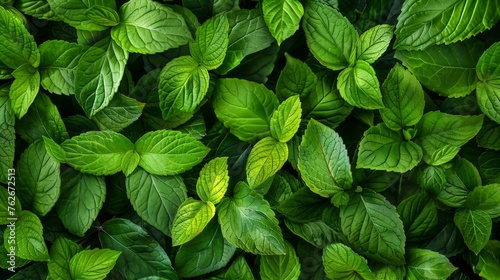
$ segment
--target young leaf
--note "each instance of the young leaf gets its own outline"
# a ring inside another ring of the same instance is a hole
[[[374,69],[366,61],[358,60],[355,65],[344,70],[339,74],[337,82],[337,87],[343,99],[345,99],[350,105],[365,109],[379,109],[384,107],[382,99],[382,94],[380,90],[380,86]]]
[[[91,0],[46,0],[50,4],[50,8],[55,12],[59,19],[63,20],[66,23],[76,28],[76,29],[92,31],[101,31],[106,29],[108,27],[96,23],[86,15],[86,11],[90,8],[95,5],[101,5],[112,10],[116,10],[116,3],[113,1]]]
[[[278,108],[273,114],[270,121],[270,125],[271,135],[277,140],[283,143],[288,142],[294,136],[298,129],[300,124],[302,110],[300,100],[298,95],[290,97],[280,104]]]
[[[134,150],[134,145],[129,139],[122,135],[112,131],[91,131],[79,135],[63,142],[60,146],[66,151],[66,162],[75,169],[81,172],[96,175],[110,175],[119,172],[122,168],[122,159],[129,150]]]
[[[463,40],[491,28],[500,17],[494,0],[481,0],[477,1],[465,0],[432,3],[428,1],[409,0],[404,2],[398,20],[396,31],[396,37],[395,48],[399,49],[418,50],[434,44],[448,44]]]
[[[331,279],[355,279],[374,280],[376,279],[367,264],[366,259],[359,255],[346,245],[339,243],[333,243],[324,248],[323,259],[323,263],[326,275]]]
[[[286,39],[293,35],[299,28],[300,21],[304,13],[304,9],[301,3],[297,0],[264,0],[262,3],[262,7],[264,19],[271,33],[279,45]]]
[[[65,163],[66,161],[66,153],[59,144],[58,144],[53,140],[50,138],[43,136],[42,137],[45,148],[47,152],[51,157],[54,161],[56,161],[60,163]]]
[[[147,133],[137,140],[135,144],[135,150],[140,156],[140,160],[139,165],[150,173],[158,175],[175,175],[188,170],[202,161],[209,151],[207,147],[190,135],[178,131],[166,130],[159,130]]]
[[[198,179],[196,185],[196,191],[201,200],[205,202],[209,201],[213,203],[214,205],[220,202],[224,196],[227,190],[229,184],[228,165],[227,163],[228,157],[220,157],[212,160],[206,164],[201,171]]]
[[[318,79],[307,64],[293,57],[287,53],[285,53],[286,62],[285,66],[281,72],[276,85],[276,94],[280,100],[284,100],[292,96],[297,95],[305,97],[315,90]]]
[[[257,142],[249,154],[246,166],[246,173],[249,186],[254,189],[257,188],[278,171],[279,171],[286,161],[288,157],[288,148],[286,144],[279,142],[273,138],[269,137],[266,137]]]
[[[425,87],[441,95],[449,97],[462,97],[468,95],[476,86],[477,81],[476,70],[476,64],[483,51],[483,43],[473,39],[449,45],[442,45],[432,46],[420,51],[405,51],[399,50],[395,53],[395,57],[401,61]]]
[[[397,206],[397,210],[402,220],[404,225],[407,242],[412,243],[422,242],[428,238],[434,231],[434,230],[438,225],[438,210],[435,201],[430,196],[425,193],[418,193],[405,199]]]
[[[12,250],[9,245],[14,243],[9,240],[14,240],[15,244],[14,248],[16,256],[25,260],[42,261],[49,261],[49,255],[43,236],[43,227],[39,218],[34,214],[28,211],[22,211],[19,215],[16,221],[8,225],[6,230],[4,232],[4,244],[7,249]],[[11,234],[11,231],[16,232],[13,238]]]
[[[307,187],[303,187],[291,195],[278,205],[275,209],[282,214],[291,221],[296,222],[305,223],[320,220],[323,213],[326,207],[330,205],[329,201],[322,197],[314,193]]]
[[[123,75],[128,57],[128,53],[115,43],[110,37],[106,37],[95,44],[86,51],[81,57],[76,68],[75,75],[75,96],[78,102],[85,112],[88,117],[92,117],[98,112],[106,107],[112,99],[118,89],[119,83]]]
[[[237,257],[233,263],[226,272],[225,277],[225,279],[249,280],[253,280],[255,279],[250,268],[243,255],[241,255]]]
[[[58,215],[61,221],[70,233],[82,237],[90,228],[102,207],[106,196],[106,185],[103,176],[99,177],[92,175],[81,173],[72,169],[68,169],[61,174],[61,195],[56,206]]]
[[[500,216],[500,184],[490,184],[490,185],[475,187],[467,196],[466,204],[468,209],[482,211],[490,215],[491,219]]]
[[[333,70],[340,70],[347,67],[353,63],[352,57],[353,52],[356,52],[356,43],[359,36],[353,25],[338,11],[331,7],[317,2],[310,2],[306,7],[303,22],[303,27],[305,34],[307,43],[311,52],[318,61],[323,65]]]
[[[264,85],[238,79],[218,79],[215,87],[213,106],[218,119],[222,121],[226,127],[230,128],[231,133],[243,141],[249,141],[255,139],[262,138],[270,135],[270,119],[273,113],[278,108],[278,101],[273,92],[267,89]]]
[[[115,26],[119,24],[120,20],[120,18],[118,14],[114,8],[112,8],[100,5],[93,5],[86,10],[84,14],[97,25],[106,26]]]
[[[201,233],[210,221],[215,216],[215,205],[209,201],[205,202],[196,200],[190,197],[185,200],[180,206],[173,221],[172,228],[172,245],[175,246],[181,245],[191,240]]]
[[[351,187],[352,179],[351,168],[347,151],[343,143],[342,139],[336,132],[311,118],[308,125],[299,148],[299,154],[298,169],[300,170],[302,178],[310,189],[314,192],[324,197],[330,197],[335,194]]]
[[[423,115],[425,103],[424,98],[424,92],[419,82],[409,71],[404,69],[400,64],[396,64],[391,70],[388,76],[382,86],[382,96],[385,107],[379,111],[386,126],[394,130],[403,129],[408,126],[413,126],[417,124]]]
[[[405,141],[401,133],[390,129],[383,123],[366,130],[364,136],[360,143],[356,168],[367,168],[375,170],[381,170],[398,172],[403,173],[415,167],[422,160],[422,149],[416,144],[411,141]]]
[[[102,226],[103,230],[99,232],[99,240],[103,247],[112,249],[121,252],[121,254],[117,261],[116,270],[133,279],[141,279],[141,277],[153,276],[164,277],[167,279],[178,279],[176,274],[173,269],[169,257],[160,244],[143,229],[139,226],[126,219],[116,218],[105,222]]]
[[[341,207],[340,212],[342,232],[346,235],[350,243],[359,252],[372,259],[383,263],[400,265],[405,263],[404,256],[406,239],[404,233],[403,223],[400,219],[395,207],[386,200],[382,195],[375,193],[364,193],[352,195],[347,206]]]
[[[377,59],[381,57],[382,55],[387,49],[393,36],[394,27],[386,24],[377,25],[364,32],[359,38],[356,44],[356,54],[357,60],[361,60],[365,61],[370,64],[374,63]]]
[[[71,279],[70,269],[69,265],[72,257],[83,250],[82,246],[70,240],[63,237],[58,237],[52,245],[50,249],[50,260],[47,264],[49,277],[47,279]]]
[[[190,53],[195,60],[203,65],[206,69],[210,70],[218,68],[223,63],[228,46],[229,38],[228,40],[229,25],[226,14],[222,14],[222,15],[214,17],[208,20],[196,30],[196,40],[189,44]]]
[[[163,118],[167,120],[183,114],[194,112],[205,96],[208,91],[210,78],[207,70],[204,66],[200,66],[198,62],[193,58],[189,56],[182,56],[174,59],[167,64],[162,70],[159,78],[158,91],[160,99],[160,107],[162,111]]]
[[[475,188],[481,185],[481,177],[476,167],[470,162],[463,158],[461,158],[454,161],[452,166],[445,171],[446,183],[443,189],[437,194],[437,199],[446,205],[452,207],[460,207],[465,205],[468,194]]]
[[[500,68],[498,62],[500,58],[500,43],[495,43],[482,54],[476,66],[477,75],[480,81],[477,85],[476,91],[478,104],[482,112],[490,118],[500,124]]]
[[[468,248],[473,251],[476,255],[482,250],[487,243],[490,238],[492,227],[492,221],[489,214],[485,212],[480,210],[461,209],[456,212],[454,218],[454,222],[460,231]]]
[[[118,251],[107,249],[95,249],[91,250],[85,250],[78,253],[71,258],[70,263],[70,272],[72,279],[92,279],[99,280],[104,279],[109,272],[113,269],[118,258],[122,253]]]
[[[233,198],[224,198],[218,206],[218,218],[224,238],[234,245],[243,250],[254,254],[265,255],[277,255],[285,253],[285,246],[281,231],[278,225],[278,221],[270,207],[269,203],[242,181],[235,186]]]
[[[92,117],[92,120],[96,123],[100,130],[110,130],[118,132],[124,129],[137,120],[138,120],[142,113],[145,104],[138,101],[134,99],[121,94],[115,94],[113,98],[105,108],[101,110]]]
[[[261,279],[272,280],[278,279],[289,280],[299,279],[301,268],[299,260],[294,248],[289,242],[285,241],[285,255],[265,255],[261,257],[260,264],[260,273]]]
[[[414,248],[410,248],[407,253],[407,274],[406,276],[408,280],[431,279],[447,279],[457,268],[453,266],[451,262],[445,256],[433,251],[424,249]]]
[[[29,64],[25,63],[12,72],[12,75],[15,79],[10,88],[9,96],[11,100],[11,105],[14,112],[19,119],[23,117],[27,113],[28,109],[35,99],[39,91],[40,83],[40,75],[38,71]]]
[[[11,102],[8,95],[8,87],[0,87],[0,155],[0,170],[4,170],[4,172],[0,173],[0,182],[7,183],[8,175],[5,171],[9,169],[13,166],[14,162],[15,146],[15,131],[14,127],[15,123],[15,117],[14,112],[11,106]]]

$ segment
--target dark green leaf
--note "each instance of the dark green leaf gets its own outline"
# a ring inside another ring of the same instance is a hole
[[[8,175],[5,171],[13,167],[14,162],[15,146],[15,129],[14,131],[15,117],[14,112],[11,106],[11,103],[8,96],[9,88],[7,87],[0,87],[0,155],[0,170],[5,170],[0,175],[0,182],[7,183]]]
[[[500,43],[495,43],[484,52],[479,59],[476,68],[477,75],[480,80],[476,88],[478,104],[482,112],[490,118],[500,124],[500,68],[498,62],[500,58]]]
[[[304,187],[291,195],[278,205],[275,209],[286,217],[291,221],[303,223],[310,222],[321,219],[322,214],[325,209],[330,203],[324,198],[312,192],[309,188]]]
[[[462,158],[455,161],[450,169],[446,170],[445,174],[446,178],[446,183],[443,189],[438,194],[437,199],[446,205],[453,207],[459,207],[463,206],[469,193],[476,187],[481,185],[481,178],[478,171],[474,165],[465,159]]]
[[[284,100],[294,95],[298,95],[302,97],[307,97],[310,93],[314,91],[318,80],[316,76],[312,71],[308,65],[298,59],[294,58],[287,53],[285,53],[286,62],[285,66],[281,72],[276,85],[276,94],[280,100]]]
[[[83,250],[82,246],[70,240],[63,237],[58,237],[52,245],[50,249],[50,260],[47,265],[48,266],[49,278],[46,279],[71,279],[70,268],[69,266],[71,258],[76,254]]]
[[[491,185],[481,186],[477,187],[468,194],[466,202],[467,207],[472,210],[476,210],[483,211],[490,215],[491,219],[500,216],[500,184],[489,184]]]
[[[407,241],[413,243],[420,242],[429,238],[438,224],[438,210],[435,201],[430,196],[425,193],[420,193],[411,196],[402,201],[397,207],[397,210],[403,222]]]
[[[15,243],[14,250],[16,256],[25,260],[44,261],[49,261],[49,255],[43,236],[43,227],[39,218],[34,214],[28,211],[22,211],[19,215],[16,221],[8,226],[4,233],[4,245],[8,252],[12,251],[9,245]],[[11,235],[11,231],[14,231],[14,235]],[[15,240],[13,242],[9,240]],[[13,228],[9,227],[13,226]]]
[[[293,246],[289,242],[285,241],[285,255],[265,255],[261,257],[260,262],[260,273],[261,279],[272,280],[278,279],[287,280],[293,280],[298,279],[301,269],[299,259],[297,255]]]

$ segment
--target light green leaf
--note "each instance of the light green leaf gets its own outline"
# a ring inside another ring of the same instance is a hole
[[[91,119],[96,123],[100,130],[110,130],[118,132],[124,129],[137,120],[138,120],[142,113],[145,103],[142,103],[134,99],[121,94],[115,94],[113,98],[106,107],[101,110],[95,114]]]
[[[97,0],[47,0],[51,8],[61,20],[77,29],[83,30],[94,31],[101,31],[106,29],[107,27],[94,22],[93,20],[86,16],[86,11],[93,6],[98,5],[106,7],[113,10],[116,10],[116,5],[115,1]]]
[[[277,206],[273,208],[282,214],[291,221],[296,222],[305,223],[320,220],[324,211],[330,204],[328,200],[314,193],[307,187],[303,187],[288,197]]]
[[[105,26],[115,26],[119,24],[120,20],[120,18],[118,14],[114,8],[112,8],[100,5],[94,5],[87,9],[84,14],[92,21],[96,24],[98,25]]]
[[[225,277],[225,279],[236,280],[253,280],[255,279],[250,268],[243,255],[239,255],[235,260],[226,272]]]
[[[284,100],[292,96],[297,95],[305,97],[315,90],[318,79],[307,64],[293,57],[287,53],[285,53],[286,62],[285,66],[281,72],[276,85],[276,94],[280,100]]]
[[[452,166],[445,171],[446,183],[443,189],[438,194],[437,199],[448,206],[457,208],[465,205],[468,194],[476,187],[481,185],[481,177],[476,167],[470,162],[463,158],[461,158],[454,161]]]
[[[139,279],[142,277],[153,276],[164,277],[167,279],[178,280],[177,276],[172,267],[169,257],[159,243],[142,228],[129,220],[117,218],[106,221],[102,226],[103,230],[99,232],[99,239],[103,247],[122,252],[117,261],[116,270],[120,271],[122,275],[126,275],[132,279]]]
[[[438,212],[436,203],[427,193],[423,192],[411,196],[405,199],[397,206],[397,210],[402,220],[404,225],[407,242],[412,243],[416,243],[425,241],[433,234],[435,229],[438,225]]]
[[[181,204],[174,218],[172,226],[172,245],[175,246],[181,245],[191,240],[201,233],[214,216],[216,211],[213,203],[209,201],[205,202],[199,201],[189,197]]]
[[[9,86],[0,87],[0,155],[0,170],[7,170],[13,167],[14,162],[15,148],[15,131],[14,127],[15,123],[15,117],[14,112],[11,106],[11,102],[8,95],[9,90]],[[0,182],[7,183],[8,176],[7,172],[2,172],[0,175]]]
[[[422,160],[422,149],[416,144],[411,141],[405,141],[401,132],[392,130],[382,123],[370,128],[365,132],[358,151],[357,168],[367,168],[375,170],[381,170],[398,172],[403,173],[413,169]]]
[[[408,126],[413,126],[417,124],[423,115],[425,103],[424,96],[424,92],[419,82],[409,71],[404,69],[400,64],[396,64],[391,70],[388,76],[382,86],[382,96],[385,107],[380,110],[381,117],[386,125],[393,130],[403,129]]]
[[[341,207],[340,212],[341,224],[342,232],[345,234],[355,250],[376,261],[389,264],[400,265],[404,264],[405,245],[406,239],[404,233],[403,223],[400,219],[395,207],[386,200],[382,195],[375,193],[364,193],[352,195],[347,206]]]
[[[407,253],[407,274],[406,279],[410,280],[429,279],[437,280],[446,279],[454,272],[457,268],[453,266],[449,260],[445,256],[433,251],[429,250],[414,248],[410,248]]]
[[[70,268],[69,266],[71,258],[79,252],[83,251],[83,246],[63,237],[58,237],[52,245],[50,249],[50,260],[47,264],[49,274],[47,279],[71,279]]]
[[[125,69],[125,65],[128,58],[128,53],[119,47],[110,37],[106,37],[87,50],[81,57],[75,72],[75,96],[79,104],[84,110],[88,117],[92,117],[98,112],[106,107],[112,99],[117,90]]]
[[[355,65],[344,70],[339,74],[337,82],[337,87],[341,95],[350,105],[365,109],[379,109],[384,107],[379,83],[374,69],[366,61],[358,60]]]
[[[207,147],[190,135],[178,131],[166,130],[160,130],[147,133],[137,140],[135,144],[135,150],[141,157],[139,165],[150,173],[158,175],[175,175],[188,170],[202,161],[209,151]]]
[[[351,188],[352,180],[351,167],[346,149],[341,137],[333,130],[315,120],[311,119],[308,124],[307,128],[301,142],[299,149],[298,169],[300,170],[302,178],[310,189],[314,192],[324,197],[330,197],[339,192]]]
[[[216,69],[223,63],[228,46],[229,40],[228,35],[229,29],[229,25],[226,14],[222,14],[208,20],[201,26],[196,29],[196,40],[190,43],[189,46],[190,52],[194,59],[209,70]]]
[[[476,40],[472,39],[462,42],[460,42],[449,45],[442,45],[432,46],[420,51],[405,51],[399,50],[395,53],[395,57],[401,61],[425,87],[441,95],[449,97],[462,97],[467,95],[474,90],[478,79],[476,75],[476,64],[483,51],[483,44]]]
[[[243,250],[254,254],[265,255],[279,255],[285,253],[285,246],[281,231],[278,225],[278,221],[268,202],[244,183],[240,182],[235,186],[233,198],[225,197],[218,206],[218,218],[224,238],[234,245]]]
[[[476,71],[480,81],[477,85],[476,91],[478,104],[482,112],[497,123],[500,123],[500,67],[498,62],[500,59],[500,43],[495,43],[482,54],[476,66]]]
[[[269,137],[266,137],[257,142],[249,154],[246,166],[246,173],[249,186],[254,189],[257,188],[278,171],[280,170],[288,158],[288,148],[286,144],[279,142],[273,138]]]
[[[300,274],[301,270],[301,266],[297,255],[293,246],[287,241],[285,241],[285,255],[265,255],[261,257],[260,262],[260,275],[263,280],[267,279],[272,280],[278,279],[287,280],[294,280],[299,279]]]
[[[390,25],[386,24],[377,25],[364,32],[359,38],[356,44],[356,54],[357,60],[361,60],[365,61],[370,64],[374,63],[374,62],[384,54],[388,47],[390,43],[393,36],[394,27]]]
[[[303,27],[305,34],[307,43],[311,52],[318,61],[323,65],[333,70],[340,70],[349,66],[353,63],[353,55],[356,51],[356,43],[359,36],[353,25],[338,11],[331,7],[317,2],[309,2],[306,7],[303,22]]]
[[[236,251],[236,247],[229,243],[222,235],[221,229],[216,220],[214,219],[206,226],[202,233],[189,242],[182,245],[177,252],[175,259],[175,267],[181,277],[193,277],[202,275],[216,270],[226,266]]]
[[[34,214],[28,211],[22,211],[15,222],[13,230],[9,225],[4,232],[4,246],[10,252],[10,244],[14,244],[11,240],[15,240],[15,255],[20,258],[27,260],[40,261],[49,261],[49,255],[43,236],[43,227],[39,218]],[[11,235],[11,229],[15,232],[14,238]]]
[[[468,209],[482,211],[490,215],[491,219],[500,216],[500,184],[491,184],[484,186],[479,186],[475,188],[467,195],[466,205]]]
[[[438,2],[428,1],[411,0],[404,2],[398,20],[396,31],[396,37],[395,48],[400,49],[410,49],[408,50],[422,49],[434,44],[448,44],[463,40],[491,28],[500,17],[498,11],[499,7],[497,2],[493,0],[481,0],[477,1],[463,0],[458,0]]]
[[[338,239],[338,235],[339,233],[335,231],[329,226],[324,222],[320,220],[305,223],[301,223],[295,222],[285,219],[285,224],[289,230],[309,243],[314,246],[318,248],[322,248]]]
[[[81,173],[72,169],[68,169],[61,174],[61,195],[56,206],[58,216],[63,224],[68,230],[72,234],[82,237],[90,228],[102,208],[106,194],[106,184],[103,176],[99,177],[92,175]]]
[[[485,212],[480,210],[476,210],[464,209],[462,208],[456,212],[454,218],[454,222],[460,231],[468,248],[476,254],[478,254],[487,243],[490,238],[492,227],[492,221],[489,214]]]
[[[118,172],[122,170],[122,159],[128,151],[134,150],[134,144],[124,136],[112,131],[90,131],[74,137],[62,143],[61,146],[66,152],[66,162],[75,169],[81,172],[96,175],[110,175]]]
[[[193,113],[206,95],[208,91],[210,78],[207,70],[204,66],[200,66],[198,62],[193,58],[189,56],[182,56],[174,59],[167,64],[162,70],[159,78],[158,91],[160,99],[160,107],[162,111],[163,119],[168,120],[184,114]]]
[[[330,279],[347,279],[374,280],[376,279],[367,264],[366,259],[359,255],[346,245],[339,243],[333,243],[324,248],[323,256],[322,257],[326,275]]]
[[[55,14],[51,9],[48,2],[45,0],[21,0],[16,2],[15,7],[20,11],[25,14],[35,17],[39,19],[50,20],[58,20],[58,18]]]
[[[248,141],[265,137],[270,135],[270,119],[273,113],[278,107],[278,101],[273,92],[267,89],[264,85],[239,79],[218,79],[215,88],[213,106],[218,119],[222,121],[226,127],[230,129],[231,133],[243,141]]]
[[[475,272],[479,274],[482,278],[487,279],[493,279],[499,275],[500,275],[500,241],[496,240],[490,240],[477,257],[473,256],[477,261],[473,267]]]
[[[212,160],[206,164],[201,171],[196,184],[196,191],[201,200],[206,202],[211,201],[214,205],[219,203],[224,196],[227,190],[229,184],[228,165],[227,163],[228,157],[220,157]]]
[[[270,125],[271,135],[277,140],[283,143],[288,142],[294,136],[298,129],[300,124],[302,111],[299,96],[291,96],[280,104],[277,109],[273,114],[270,121]]]
[[[475,116],[468,116],[452,115],[436,111],[425,114],[417,125],[417,135],[414,141],[422,147],[424,161],[430,164],[434,164],[435,160],[439,159],[434,156],[434,160],[431,160],[434,153],[449,145],[459,148],[473,138],[480,131],[483,121],[483,115]]]
[[[264,0],[262,3],[262,7],[264,19],[271,33],[279,45],[286,39],[293,35],[299,28],[300,21],[304,13],[304,9],[301,3],[296,0]]]
[[[107,249],[95,249],[91,250],[85,250],[78,253],[71,258],[70,263],[70,272],[72,279],[85,280],[99,280],[104,279],[109,272],[113,269],[118,258],[122,252],[118,251]]]
[[[32,35],[28,31],[22,22],[3,7],[0,7],[0,30],[3,30],[0,34],[0,61],[11,69],[16,69],[24,64],[28,64],[36,68],[40,62],[40,54],[38,50],[37,45]]]
[[[23,64],[14,71],[13,70],[12,75],[15,79],[10,88],[9,96],[11,100],[11,106],[14,112],[18,119],[22,118],[27,112],[30,106],[35,99],[38,93],[40,86],[40,75],[38,71],[29,64]]]
[[[129,150],[123,156],[121,162],[121,169],[123,172],[125,176],[129,176],[137,167],[140,161],[140,157],[138,153],[134,151]]]
[[[38,140],[32,144],[22,153],[17,165],[16,184],[18,197],[22,203],[24,209],[29,210],[40,216],[44,216],[52,209],[59,197],[60,193],[61,180],[60,175],[60,164],[56,161],[47,153],[43,140]]]

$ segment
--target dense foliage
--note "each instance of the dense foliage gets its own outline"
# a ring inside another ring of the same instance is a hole
[[[498,279],[500,272],[500,51],[500,3],[496,0],[300,0],[265,0],[259,1],[205,0],[0,0],[0,183],[0,229],[4,236],[0,250],[0,265],[12,279],[406,279]]]

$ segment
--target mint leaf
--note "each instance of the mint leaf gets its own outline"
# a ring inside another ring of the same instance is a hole
[[[468,248],[473,251],[476,255],[485,247],[490,237],[492,229],[492,221],[489,214],[485,212],[480,210],[461,209],[456,212],[454,218],[454,222],[460,231]]]
[[[286,62],[285,66],[281,72],[276,85],[276,94],[280,100],[284,100],[292,96],[297,95],[305,97],[315,90],[318,79],[307,64],[293,57],[287,53],[285,53]]]
[[[356,51],[356,43],[359,36],[353,25],[338,11],[329,6],[315,2],[310,2],[306,7],[303,20],[303,27],[306,37],[306,41],[311,52],[318,61],[323,65],[333,70],[340,70],[349,66],[353,63],[353,55]]]
[[[364,136],[360,143],[356,168],[367,168],[375,170],[381,170],[399,172],[403,173],[415,167],[422,160],[422,149],[416,144],[411,141],[405,141],[401,133],[390,129],[383,123],[375,126],[365,131]]]
[[[119,24],[120,20],[120,18],[118,14],[114,8],[107,7],[102,5],[94,5],[85,11],[85,16],[86,16],[91,20],[98,25],[105,26],[114,26]]]
[[[382,99],[382,94],[380,90],[380,86],[374,70],[368,63],[362,60],[358,60],[354,66],[351,66],[340,73],[338,77],[337,86],[341,95],[350,105],[365,109],[379,109],[384,107]]]
[[[8,87],[0,87],[0,155],[0,170],[6,170],[10,169],[13,165],[14,161],[15,149],[15,131],[14,127],[15,123],[15,117],[8,94],[9,90]],[[7,172],[3,172],[0,175],[0,182],[7,183],[8,175],[7,177]]]
[[[403,222],[406,236],[408,243],[415,243],[424,241],[434,233],[434,229],[438,226],[438,210],[435,202],[427,193],[420,193],[411,196],[405,199],[397,206],[397,210]]]
[[[20,66],[12,72],[12,75],[15,79],[10,88],[9,96],[11,100],[11,105],[14,112],[19,119],[23,117],[27,113],[28,109],[35,99],[39,91],[40,85],[40,75],[38,71],[33,67],[27,63]]]
[[[205,202],[199,201],[192,198],[187,198],[179,207],[172,224],[172,245],[175,246],[181,245],[191,240],[202,232],[206,226],[215,215],[215,205],[209,201]]]
[[[85,14],[88,9],[95,5],[101,5],[116,11],[116,3],[112,1],[109,2],[100,0],[46,0],[50,4],[50,8],[55,12],[59,19],[63,20],[66,23],[77,29],[83,30],[94,31],[101,31],[106,29],[108,27],[96,23]]]
[[[290,221],[303,223],[315,221],[320,220],[324,211],[330,204],[326,199],[314,193],[307,187],[303,187],[283,200],[278,206],[274,207],[277,211],[284,215]]]
[[[79,135],[63,142],[60,146],[66,151],[66,162],[75,169],[81,172],[96,175],[110,175],[118,172],[122,170],[122,159],[128,151],[134,150],[134,146],[132,142],[124,136],[112,131],[91,131]]]
[[[117,132],[122,130],[130,125],[137,120],[138,120],[142,113],[145,104],[138,101],[134,99],[121,94],[115,94],[113,98],[106,107],[101,110],[95,114],[91,119],[96,123],[100,130],[111,130]]]
[[[51,279],[56,279],[58,278],[67,279],[71,278],[70,269],[70,261],[72,257],[83,250],[82,246],[70,240],[63,237],[58,237],[52,245],[50,249],[50,260],[47,264],[48,270],[48,277]]]
[[[466,205],[468,209],[482,211],[490,215],[491,219],[500,216],[500,184],[490,184],[490,185],[475,187],[467,196]]]
[[[109,272],[113,269],[118,258],[122,253],[118,251],[107,249],[95,249],[91,250],[85,250],[78,253],[71,258],[70,263],[70,272],[72,279],[92,279],[99,280],[104,279]]]
[[[479,147],[485,148],[493,150],[500,150],[500,125],[495,122],[491,121],[489,118],[485,118],[481,129],[477,135],[476,139]]]
[[[495,43],[482,54],[476,66],[476,72],[479,79],[476,90],[478,105],[482,112],[490,118],[500,124],[500,67],[497,65],[500,58],[500,43]]]
[[[288,149],[287,145],[270,137],[266,137],[257,142],[249,154],[246,166],[246,170],[247,180],[251,188],[256,189],[277,172],[279,171],[286,161],[288,157]]]
[[[438,194],[437,199],[446,205],[453,207],[460,207],[464,205],[468,195],[473,189],[481,184],[481,177],[476,167],[470,162],[463,158],[461,158],[454,161],[452,166],[445,171],[446,183],[443,189]]]
[[[285,241],[285,255],[263,255],[260,260],[260,273],[261,279],[267,279],[271,280],[276,279],[298,279],[300,275],[301,270],[301,266],[297,255],[293,246],[289,242]]]
[[[290,141],[297,131],[299,127],[300,123],[302,110],[300,100],[298,96],[293,96],[288,98],[279,105],[277,109],[273,114],[270,121],[270,125],[271,135],[277,140],[283,143]]]
[[[206,164],[201,171],[196,184],[196,191],[201,200],[205,202],[209,201],[214,204],[218,204],[224,196],[227,190],[229,183],[228,166],[227,162],[228,158],[226,157],[220,157],[212,160]]]
[[[139,166],[140,166],[150,173],[158,175],[175,175],[188,170],[202,161],[209,151],[207,147],[190,135],[178,131],[166,130],[159,130],[147,133],[137,140],[135,144],[135,150],[140,156]]]
[[[407,251],[407,273],[406,277],[410,280],[425,279],[447,279],[457,268],[453,266],[449,260],[443,255],[433,251],[424,249],[412,248]]]
[[[377,25],[364,32],[359,38],[356,44],[356,54],[357,60],[362,60],[367,62],[371,64],[373,63],[384,54],[388,47],[393,36],[394,27],[386,24]]]
[[[194,59],[209,70],[216,69],[223,63],[228,46],[229,40],[228,35],[229,29],[229,25],[226,14],[222,14],[208,20],[201,26],[196,29],[196,40],[190,43],[189,46],[190,52]]]
[[[239,255],[235,260],[226,272],[225,276],[227,280],[228,279],[254,280],[255,279],[249,266],[244,257],[245,256]]]
[[[291,221],[286,218],[285,224],[289,230],[309,243],[314,246],[318,248],[323,248],[327,245],[337,240],[338,232],[334,230],[324,222],[320,220],[304,223],[300,223]]]
[[[324,248],[323,259],[323,263],[326,275],[331,279],[365,279],[367,280],[376,279],[367,264],[367,261],[346,245],[339,243],[333,243]]]
[[[273,0],[264,0],[262,3],[262,8],[265,22],[269,29],[269,30],[279,45],[286,39],[293,35],[299,28],[300,21],[304,13],[304,9],[301,3],[296,0],[281,0],[277,1]]]
[[[499,267],[500,269],[500,258],[499,253],[500,245],[500,241],[496,240],[490,240],[480,253],[479,253],[477,257],[475,256],[472,257],[474,263],[473,264],[474,271],[482,277],[487,279],[492,278],[494,279],[500,272]]]

